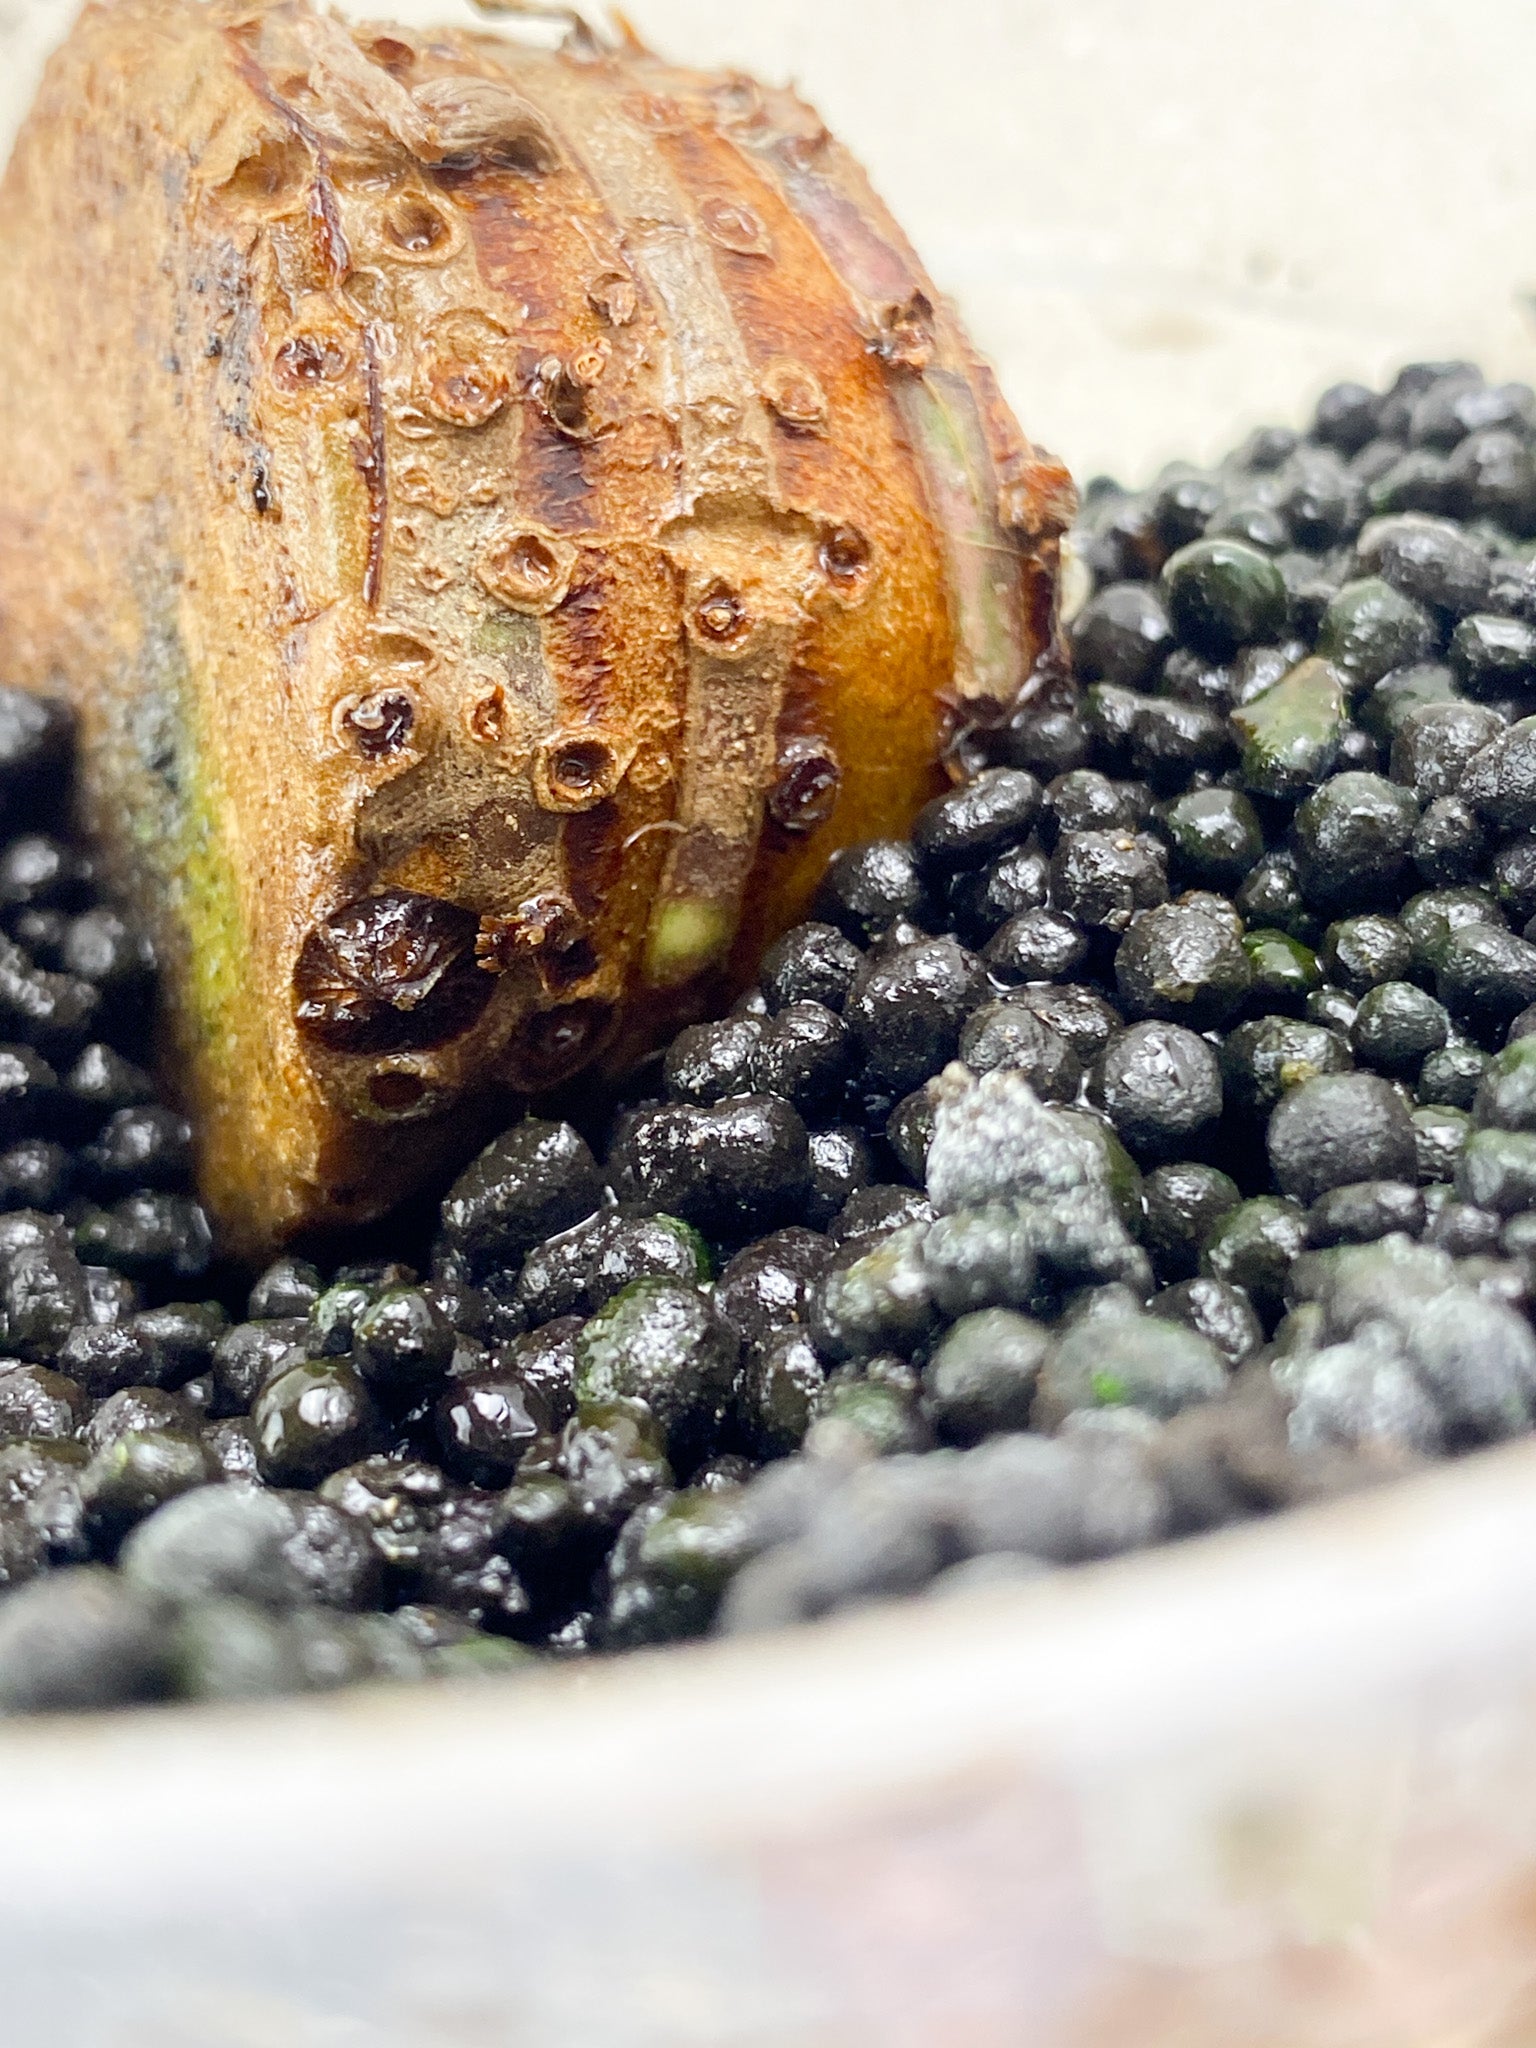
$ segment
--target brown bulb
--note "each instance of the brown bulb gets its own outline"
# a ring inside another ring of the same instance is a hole
[[[0,303],[27,313],[0,326],[0,605],[8,682],[67,698],[79,721],[81,799],[102,859],[165,961],[160,1044],[197,1136],[199,1189],[227,1254],[258,1260],[301,1233],[360,1224],[448,1174],[518,1095],[625,1068],[751,983],[765,946],[809,913],[828,853],[856,841],[901,837],[945,781],[947,746],[1003,723],[1055,655],[1054,581],[1071,484],[1019,431],[963,330],[847,152],[792,92],[677,67],[590,28],[556,51],[492,31],[357,25],[313,0],[140,0],[80,10],[6,168]],[[129,735],[176,765],[176,798]]]

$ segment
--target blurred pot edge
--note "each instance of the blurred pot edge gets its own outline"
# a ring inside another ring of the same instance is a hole
[[[796,1833],[819,1816],[859,1809],[981,1765],[1070,1779],[1239,1741],[1257,1750],[1337,1734],[1414,1700],[1473,1706],[1522,1693],[1536,1671],[1536,1443],[1519,1443],[1337,1502],[1008,1588],[941,1601],[886,1604],[795,1631],[678,1647],[593,1665],[442,1688],[372,1687],[262,1706],[179,1706],[0,1723],[0,1912],[35,1907],[51,1886],[76,1899],[147,1804],[159,1810],[135,1857],[144,1883],[196,1889],[199,1860],[220,1853],[233,1827],[253,1854],[305,1824],[326,1860],[322,1815],[348,1824],[328,1852],[363,1868],[386,1771],[389,1836],[412,1811],[446,1826],[438,1750],[506,1743],[540,1759],[537,1773],[478,1787],[472,1819],[483,1830],[501,1803],[515,1811],[518,1840],[573,1842],[589,1819],[608,1843]],[[625,1774],[624,1796],[612,1799],[613,1770]]]
[[[467,2048],[1017,2048],[1527,2048],[1536,2037],[1536,1441],[1489,1452],[1362,1496],[1015,1588],[870,1610],[813,1627],[451,1689],[371,1689],[255,1708],[178,1707],[0,1726],[0,1963],[6,2048],[331,2048]]]

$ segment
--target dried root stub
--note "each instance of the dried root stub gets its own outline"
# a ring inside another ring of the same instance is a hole
[[[85,814],[111,880],[153,925],[165,968],[167,1065],[199,1130],[201,1187],[230,1251],[254,1255],[310,1226],[368,1220],[466,1146],[489,1116],[599,1060],[620,1063],[747,977],[766,941],[800,917],[832,849],[902,829],[935,786],[948,738],[1011,708],[1052,640],[1057,537],[1073,501],[1060,466],[1032,449],[864,176],[802,103],[738,77],[703,77],[578,29],[558,52],[479,32],[346,27],[299,2],[123,0],[89,8],[50,69],[5,181],[0,350],[0,648],[6,676],[72,697],[83,725]]]

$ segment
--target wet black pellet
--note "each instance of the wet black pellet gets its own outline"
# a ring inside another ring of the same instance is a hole
[[[1358,997],[1383,982],[1404,979],[1416,963],[1412,936],[1405,924],[1382,913],[1368,913],[1360,916],[1342,919],[1326,928],[1319,962],[1330,983]]]
[[[1006,763],[1028,769],[1044,780],[1082,765],[1089,749],[1089,732],[1077,707],[1048,706],[1037,709],[1030,705],[1011,719],[999,736],[998,752]]]
[[[0,846],[0,902],[8,906],[22,905],[72,909],[80,906],[88,885],[89,865],[79,851],[63,841],[40,832],[22,834]]]
[[[764,1029],[752,1051],[750,1062],[751,1085],[760,1092],[782,1096],[807,1118],[814,1118],[838,1101],[854,1060],[854,1040],[848,1027],[834,1010],[810,1001],[787,1005]]]
[[[454,1184],[443,1207],[443,1232],[451,1246],[465,1255],[473,1272],[520,1255],[544,1237],[590,1214],[601,1201],[602,1184],[595,1159],[585,1141],[569,1126],[528,1120],[491,1144]]]
[[[1374,1075],[1355,1073],[1317,1076],[1285,1092],[1271,1115],[1267,1140],[1272,1169],[1283,1193],[1310,1203],[1329,1190],[1364,1180],[1416,1180],[1416,1156],[1412,1123],[1403,1100],[1386,1080]]]
[[[853,1245],[889,1234],[910,1223],[933,1221],[934,1211],[924,1195],[912,1188],[881,1183],[867,1186],[854,1194],[844,1208],[827,1226],[827,1235],[834,1245]]]
[[[1276,639],[1286,623],[1288,603],[1283,577],[1265,553],[1236,539],[1199,539],[1180,549],[1164,566],[1160,583],[1174,626],[1190,647],[1219,660],[1227,658],[1243,645]],[[1306,538],[1289,499],[1281,507],[1298,539]]]
[[[975,866],[1025,838],[1041,808],[1042,792],[1038,779],[1026,771],[1001,767],[982,771],[967,785],[930,803],[920,813],[913,827],[913,841],[924,861],[938,873]]]
[[[1378,1180],[1342,1185],[1319,1196],[1307,1213],[1307,1237],[1309,1245],[1325,1248],[1342,1244],[1368,1244],[1395,1232],[1420,1235],[1425,1218],[1423,1195],[1415,1184],[1398,1181]]]
[[[77,1181],[76,1159],[66,1146],[50,1139],[26,1139],[0,1153],[0,1208],[22,1207],[49,1210],[62,1208],[73,1192]]]
[[[833,924],[808,923],[795,927],[768,950],[760,972],[760,985],[772,1011],[798,1001],[815,1001],[839,1012],[861,962],[861,952]]]
[[[888,930],[898,919],[909,918],[925,928],[932,908],[918,855],[912,845],[891,841],[877,841],[844,850],[833,856],[817,899],[818,913],[857,945],[865,946]]]
[[[1092,1063],[1124,1020],[1119,1010],[1100,991],[1075,982],[1036,984],[1010,990],[1008,1001],[1031,1011],[1067,1045],[1084,1068]]]
[[[1463,1043],[1445,1046],[1428,1054],[1420,1070],[1416,1090],[1419,1101],[1426,1103],[1439,1103],[1465,1110],[1472,1107],[1490,1056],[1476,1046]]]
[[[1082,1081],[1082,1062],[1070,1043],[1032,1008],[1012,999],[986,1004],[973,1013],[960,1037],[959,1057],[972,1072],[981,1073],[1004,1067],[1021,1072],[1041,1098],[1069,1103],[1076,1097]]]
[[[1487,855],[1487,835],[1475,810],[1460,797],[1433,798],[1426,806],[1415,829],[1411,845],[1411,857],[1419,879],[1431,887],[1452,885],[1474,879],[1485,867]]]
[[[1112,1036],[1092,1074],[1091,1089],[1121,1138],[1134,1153],[1155,1158],[1189,1153],[1212,1135],[1222,1110],[1222,1082],[1218,1055],[1205,1039],[1178,1025],[1144,1021]]]
[[[258,1467],[263,1479],[278,1486],[310,1486],[376,1448],[383,1433],[382,1419],[356,1366],[346,1357],[289,1363],[264,1385],[251,1407]]]
[[[1225,488],[1219,478],[1197,471],[1172,474],[1153,497],[1153,517],[1164,546],[1171,551],[1190,543],[1206,532],[1221,510],[1226,498]]]
[[[214,1348],[229,1326],[229,1318],[219,1301],[172,1302],[138,1311],[131,1318],[131,1326],[154,1349],[161,1362],[159,1385],[176,1387],[209,1374]]]
[[[94,1118],[97,1124],[119,1109],[153,1101],[155,1092],[153,1080],[142,1068],[105,1043],[97,1041],[87,1045],[64,1073],[64,1086],[79,1118]]]
[[[1330,448],[1301,445],[1282,470],[1277,505],[1298,547],[1320,551],[1342,542],[1357,528],[1365,510],[1365,494],[1359,480]]]
[[[609,1170],[623,1193],[724,1237],[737,1236],[792,1220],[809,1179],[809,1141],[804,1121],[789,1104],[776,1097],[750,1095],[733,1098],[707,1109],[678,1105],[644,1111],[632,1121],[609,1159]]]
[[[1359,566],[1389,583],[1407,597],[1457,618],[1478,609],[1489,594],[1492,572],[1488,553],[1451,522],[1410,515],[1374,521],[1363,533],[1356,553]]]
[[[1426,1233],[1426,1241],[1457,1258],[1486,1257],[1497,1249],[1501,1233],[1501,1219],[1490,1211],[1453,1199],[1443,1205]]]
[[[305,1319],[292,1316],[248,1321],[231,1326],[214,1340],[210,1361],[215,1415],[234,1416],[249,1412],[259,1392],[290,1358],[302,1355],[309,1326]]]
[[[97,1189],[108,1195],[131,1189],[179,1189],[187,1183],[191,1169],[191,1127],[186,1119],[156,1103],[116,1111],[80,1155],[87,1176]]]
[[[190,1197],[146,1190],[125,1196],[110,1207],[90,1211],[75,1225],[75,1245],[82,1259],[114,1268],[129,1277],[154,1282],[182,1283],[202,1277],[212,1260],[212,1234],[201,1206]]]
[[[1240,1365],[1263,1345],[1263,1328],[1244,1290],[1207,1275],[1199,1275],[1163,1289],[1150,1304],[1152,1314],[1186,1325],[1207,1341],[1231,1368]]]
[[[1042,820],[1043,835],[1052,845],[1061,834],[1088,832],[1108,832],[1134,829],[1138,817],[1127,784],[1093,769],[1077,769],[1058,778],[1048,786]]]
[[[1113,831],[1067,831],[1059,837],[1050,866],[1050,892],[1057,911],[1085,928],[1124,932],[1137,911],[1164,901],[1167,895],[1166,852],[1154,837],[1121,829]]]
[[[1178,648],[1166,659],[1155,685],[1158,695],[1211,710],[1228,711],[1236,698],[1239,685],[1236,666],[1212,662],[1188,649]]]
[[[1468,434],[1447,458],[1441,508],[1460,519],[1490,518],[1515,536],[1527,537],[1536,525],[1536,465],[1526,438],[1506,428],[1491,427]]]
[[[974,947],[982,947],[1003,923],[1021,912],[1046,906],[1049,896],[1051,868],[1042,850],[1026,846],[1010,851],[984,869],[965,871],[952,878],[946,898],[960,938]]]
[[[1387,982],[1376,985],[1361,998],[1353,1023],[1352,1044],[1358,1061],[1392,1075],[1409,1075],[1417,1072],[1428,1055],[1444,1047],[1451,1028],[1449,1016],[1443,1006],[1426,991],[1409,982]]]
[[[787,1327],[803,1322],[810,1284],[826,1268],[833,1251],[825,1237],[802,1227],[792,1227],[769,1235],[736,1255],[725,1267],[715,1290],[715,1304],[745,1343],[757,1346]]]
[[[610,1208],[535,1249],[524,1262],[514,1297],[529,1325],[536,1327],[572,1313],[592,1313],[632,1280],[644,1277],[673,1277],[695,1283],[710,1277],[708,1249],[692,1227],[676,1216],[637,1214]]]
[[[72,1439],[84,1424],[88,1404],[85,1392],[78,1382],[51,1368],[12,1361],[0,1365],[0,1436],[39,1439]]]
[[[1220,709],[1170,699],[1152,698],[1137,708],[1130,725],[1130,762],[1134,771],[1160,792],[1173,792],[1183,787],[1195,773],[1216,773],[1228,765],[1237,751],[1230,723]]]
[[[681,1032],[668,1049],[663,1068],[664,1085],[668,1100],[702,1106],[752,1091],[753,1056],[763,1033],[763,1021],[749,1015],[691,1027]]]
[[[1111,584],[1091,599],[1072,626],[1071,641],[1077,673],[1085,683],[1105,681],[1137,690],[1149,682],[1176,639],[1167,611],[1157,592],[1139,582]]]
[[[446,1468],[462,1478],[486,1486],[511,1480],[524,1456],[553,1427],[553,1417],[536,1392],[510,1361],[506,1365],[457,1377],[437,1399],[434,1416],[438,1446]]]
[[[1434,963],[1438,995],[1452,1013],[1467,1020],[1472,1028],[1486,1033],[1499,1031],[1536,998],[1536,945],[1492,925],[1470,925],[1454,931],[1438,949]]]
[[[1359,383],[1343,382],[1330,387],[1320,398],[1313,416],[1311,429],[1312,437],[1349,455],[1357,452],[1375,437],[1378,431],[1380,401],[1376,393]]]
[[[856,978],[843,1012],[873,1074],[896,1090],[905,1091],[942,1066],[955,1050],[964,1019],[988,990],[981,962],[951,938],[920,942],[871,959]]]
[[[1132,922],[1115,955],[1115,981],[1123,1006],[1130,1015],[1182,1023],[1199,1030],[1223,1023],[1246,1000],[1254,980],[1252,964],[1241,942],[1241,922],[1225,899],[1196,897],[1152,908]]]
[[[1186,1160],[1156,1167],[1142,1183],[1142,1238],[1162,1278],[1179,1281],[1196,1273],[1202,1248],[1221,1219],[1242,1199],[1236,1182],[1216,1166]]]
[[[310,1262],[291,1257],[282,1257],[272,1263],[255,1282],[247,1299],[246,1312],[251,1319],[256,1320],[307,1315],[322,1292],[323,1282],[319,1269]]]
[[[1048,908],[1028,910],[1009,920],[983,948],[982,959],[987,969],[1002,982],[1038,982],[1071,980],[1088,955],[1088,938],[1082,927],[1071,918]]]
[[[842,1210],[853,1195],[872,1181],[877,1167],[871,1139],[853,1125],[841,1124],[808,1133],[809,1169],[804,1200],[806,1221],[816,1228],[825,1227]]]

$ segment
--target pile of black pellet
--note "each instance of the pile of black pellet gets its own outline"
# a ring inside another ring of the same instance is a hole
[[[1326,393],[1307,435],[1265,428],[1214,470],[1171,467],[1144,493],[1090,484],[1067,583],[1075,679],[1047,675],[1006,730],[961,741],[969,778],[922,813],[911,842],[864,845],[835,859],[813,921],[786,935],[730,1017],[682,1032],[604,1131],[533,1119],[508,1130],[454,1184],[431,1249],[329,1272],[285,1258],[243,1295],[222,1287],[187,1179],[189,1132],[146,1078],[152,963],[65,835],[68,732],[53,708],[0,692],[0,1193],[0,1701],[9,1710],[159,1697],[249,1697],[373,1676],[443,1676],[814,1617],[868,1600],[1032,1575],[1340,1492],[1531,1428],[1536,1414],[1536,469],[1536,395],[1443,363],[1408,367],[1385,395],[1348,384]]]

